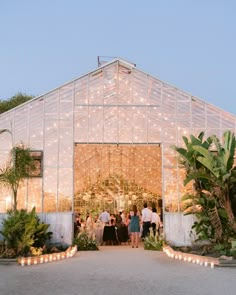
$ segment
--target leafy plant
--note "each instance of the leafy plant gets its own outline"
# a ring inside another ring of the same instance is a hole
[[[91,237],[85,231],[80,233],[79,233],[77,237],[74,239],[73,244],[78,246],[78,250],[98,250],[98,248],[97,241]]]
[[[13,193],[13,210],[16,211],[17,209],[17,195],[18,189],[20,185],[24,180],[26,178],[30,176],[30,173],[36,169],[34,160],[30,153],[30,149],[20,146],[16,146],[12,148],[11,152],[11,156],[6,166],[0,170],[0,182],[2,185],[7,187],[11,189]]]
[[[23,256],[28,254],[31,247],[42,247],[46,241],[50,239],[52,235],[52,232],[48,232],[49,225],[41,223],[37,215],[34,207],[30,213],[25,210],[20,210],[12,211],[12,210],[8,212],[8,217],[3,220],[3,226],[0,232],[4,238],[4,242],[6,246],[6,250],[11,249],[15,256]]]
[[[186,171],[186,177],[184,181],[184,186],[191,182],[193,183],[193,193],[183,197],[182,201],[186,204],[184,214],[194,214],[198,218],[192,227],[198,235],[198,240],[207,240],[213,243],[227,243],[228,239],[236,236],[235,209],[234,211],[236,184],[236,169],[234,166],[234,155],[236,144],[236,140],[234,134],[227,130],[223,136],[223,143],[214,135],[204,140],[204,134],[202,131],[197,138],[190,134],[190,139],[183,137],[186,148],[173,146],[173,149],[177,151],[179,155],[179,162]],[[212,146],[216,147],[214,151],[211,150]]]
[[[161,236],[156,233],[156,235],[155,236],[151,227],[150,230],[150,234],[144,238],[144,249],[147,250],[154,250],[161,251],[164,244],[164,240],[162,236]]]
[[[229,250],[230,256],[232,256],[235,260],[236,258],[236,249],[231,249]]]

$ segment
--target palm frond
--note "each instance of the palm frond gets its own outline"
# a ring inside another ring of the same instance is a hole
[[[222,223],[219,215],[216,206],[215,206],[207,212],[209,212],[209,216],[213,229],[214,227],[215,233],[214,232],[215,239],[216,241],[220,240],[222,236],[223,232]]]

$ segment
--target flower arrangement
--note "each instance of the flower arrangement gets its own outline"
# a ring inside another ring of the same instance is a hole
[[[30,247],[30,251],[32,256],[39,256],[43,254],[43,248],[39,247],[38,248],[36,247]]]

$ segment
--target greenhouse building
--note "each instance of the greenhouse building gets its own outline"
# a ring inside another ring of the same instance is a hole
[[[182,136],[197,135],[204,130],[206,137],[215,134],[220,138],[226,129],[235,132],[235,116],[160,80],[138,69],[135,64],[121,59],[114,59],[108,62],[99,63],[98,68],[72,81],[0,115],[0,129],[7,129],[11,131],[0,134],[0,167],[6,165],[12,147],[20,144],[29,147],[37,165],[37,171],[29,178],[25,179],[18,192],[18,209],[25,208],[31,210],[34,206],[42,221],[50,223],[54,241],[71,243],[74,230],[74,215],[80,213],[84,217],[89,211],[96,216],[106,207],[110,212],[129,211],[135,203],[141,211],[144,201],[156,206],[160,215],[163,216],[163,229],[167,240],[176,245],[189,245],[193,239],[190,234],[194,216],[182,214],[181,196],[193,188],[183,186],[184,170],[178,166],[176,154],[171,145],[183,146]],[[12,193],[1,185],[0,204],[0,219],[4,217],[8,209],[12,208]]]

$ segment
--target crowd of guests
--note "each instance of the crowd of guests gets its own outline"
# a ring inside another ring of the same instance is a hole
[[[162,221],[155,207],[149,208],[145,202],[141,211],[138,210],[135,204],[130,212],[121,211],[114,214],[110,214],[110,212],[106,209],[98,215],[94,217],[88,213],[84,221],[79,213],[76,217],[75,224],[76,234],[80,232],[86,230],[89,234],[94,234],[96,228],[100,228],[104,229],[105,226],[114,227],[115,236],[112,238],[114,243],[120,244],[123,242],[131,242],[131,248],[138,247],[139,240],[145,238],[150,232],[150,228],[152,228],[154,234],[159,233],[162,226]],[[103,235],[103,240],[99,242],[105,242],[107,238]]]
[[[153,233],[154,235],[159,234],[162,226],[162,222],[160,217],[157,212],[157,210],[154,206],[152,209],[148,208],[147,203],[144,203],[144,206],[140,214],[139,210],[138,212],[136,205],[133,206],[133,211],[131,211],[130,227],[131,239],[131,244],[132,248],[137,247],[138,247],[139,237],[143,239],[150,234],[150,230],[152,227]]]

